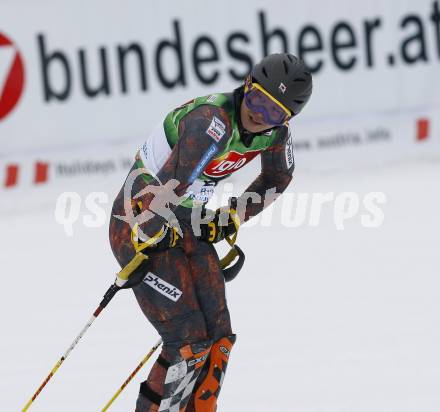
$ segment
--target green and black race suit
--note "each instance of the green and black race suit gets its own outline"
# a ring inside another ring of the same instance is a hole
[[[261,173],[247,189],[246,193],[253,192],[260,196],[261,202],[249,201],[242,219],[246,221],[260,212],[275,199],[274,193],[278,194],[284,191],[290,181],[294,167],[293,146],[289,126],[276,127],[260,134],[249,135],[241,126],[239,118],[240,88],[233,93],[222,93],[196,98],[170,112],[153,131],[139,150],[136,157],[138,166],[148,170],[143,179],[149,184],[164,184],[171,179],[176,179],[179,183],[176,189],[176,194],[184,199],[181,205],[189,208],[208,202],[219,180],[226,178],[247,164],[259,155],[261,156]],[[142,211],[149,207],[148,197],[142,203]],[[157,226],[152,227],[153,231],[161,225],[158,218]],[[150,177],[155,176],[156,180]]]

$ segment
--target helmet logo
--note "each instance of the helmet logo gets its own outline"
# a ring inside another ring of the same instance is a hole
[[[279,86],[279,90],[284,94],[287,89],[287,88],[284,83],[281,82]]]

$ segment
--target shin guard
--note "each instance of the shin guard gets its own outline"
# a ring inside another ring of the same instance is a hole
[[[201,376],[197,384],[197,388],[188,408],[188,411],[203,412],[215,412],[217,408],[217,401],[221,388],[226,371],[230,352],[236,339],[236,335],[232,335],[227,337],[223,337],[213,344],[210,353],[208,363],[205,365],[204,376]]]
[[[211,345],[211,342],[202,342],[194,344],[187,345],[179,349],[172,360],[168,360],[161,355],[154,366],[161,368],[163,373],[156,374],[152,373],[147,381],[142,383],[136,408],[136,412],[180,412],[184,411],[193,391],[197,379],[208,357]],[[154,382],[155,387],[161,386],[161,394],[151,389],[150,379],[158,380],[151,377],[152,374],[158,376],[162,375],[162,382]]]

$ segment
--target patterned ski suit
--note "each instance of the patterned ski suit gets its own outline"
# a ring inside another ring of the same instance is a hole
[[[128,207],[135,214],[151,210],[155,197],[171,179],[176,179],[178,183],[174,190],[177,206],[169,204],[168,212],[172,210],[184,235],[176,247],[149,254],[149,270],[143,282],[132,288],[142,311],[163,338],[163,348],[146,381],[142,383],[135,412],[166,411],[215,411],[218,396],[235,336],[232,332],[230,317],[225,296],[225,284],[218,256],[212,244],[196,239],[191,224],[192,208],[208,201],[218,181],[227,177],[260,155],[261,159],[261,172],[245,191],[259,194],[262,202],[248,201],[240,220],[245,221],[258,214],[275,199],[274,192],[281,194],[291,181],[294,165],[292,141],[288,126],[277,127],[261,134],[249,134],[242,128],[239,117],[243,89],[239,88],[232,93],[211,95],[194,99],[169,113],[152,133],[137,153],[135,162],[130,172],[138,172],[135,178],[126,180],[114,202],[110,227],[110,241],[113,252],[120,265],[125,266],[135,254],[131,240],[132,226],[118,216],[124,216]],[[146,235],[152,236],[160,231],[167,219],[164,214],[152,213],[151,218],[140,226]],[[148,185],[159,188],[134,199]]]

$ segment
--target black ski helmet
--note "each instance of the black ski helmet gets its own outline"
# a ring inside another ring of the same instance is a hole
[[[285,53],[277,53],[265,57],[257,64],[253,68],[251,72],[252,78],[274,97],[288,108],[296,115],[301,111],[308,101],[312,93],[312,77],[303,60],[302,60],[291,54]]]

